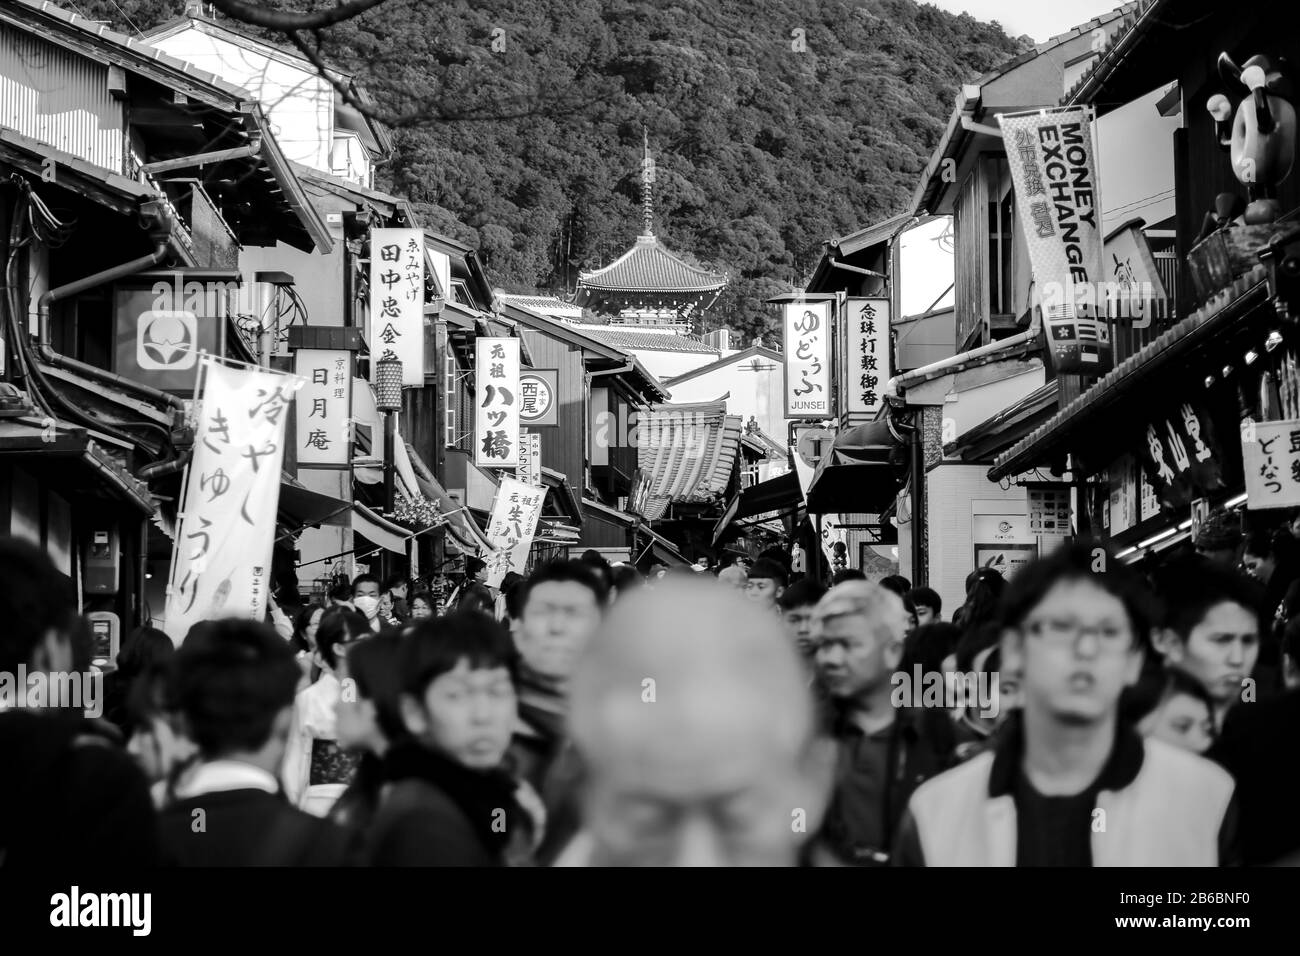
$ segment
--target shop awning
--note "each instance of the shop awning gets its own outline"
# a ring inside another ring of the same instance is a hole
[[[155,507],[146,484],[135,478],[89,435],[88,430],[48,418],[24,417],[0,421],[0,457],[23,457],[25,467],[33,468],[40,475],[49,474],[52,480],[64,481],[91,494],[127,503],[145,515],[153,515]],[[81,468],[70,474],[67,467],[70,461]]]
[[[642,526],[637,532],[638,540],[638,556],[636,562],[639,565],[647,561],[647,557],[659,560],[670,566],[690,567],[693,563],[682,554],[674,543],[646,526]]]
[[[1157,386],[1154,376],[1170,372],[1184,373],[1193,354],[1211,348],[1220,334],[1238,330],[1241,318],[1268,301],[1265,267],[1259,266],[1237,280],[1195,312],[1124,361],[997,459],[987,473],[991,482],[1024,472],[1069,453],[1078,453],[1080,433],[1104,423],[1103,417],[1112,410],[1141,406]],[[1114,448],[1115,435],[1107,433],[1102,444]]]
[[[896,497],[900,486],[890,456],[897,444],[889,430],[887,422],[883,419],[850,428],[837,434],[829,451],[821,458],[808,489],[807,509],[810,514],[838,513],[881,513]]]
[[[1013,445],[1046,421],[1059,409],[1059,382],[1053,379],[1007,408],[967,431],[943,449],[946,456],[957,457],[968,463],[986,462]]]
[[[410,530],[387,520],[364,504],[354,502],[351,517],[351,522],[354,533],[362,535],[365,539],[382,548],[402,555],[406,555],[407,543],[411,536]]]
[[[402,443],[399,447],[399,456],[403,454],[416,486],[424,497],[438,504],[441,513],[447,517],[448,540],[454,542],[458,548],[468,554],[483,554],[492,550],[491,545],[483,532],[465,508],[454,500],[436,479],[432,472],[409,443]],[[399,466],[399,476],[402,470]]]
[[[282,517],[288,519],[286,523],[298,527],[317,527],[324,525],[345,527],[349,525],[352,503],[310,490],[288,474],[282,474],[278,511]]]
[[[774,512],[781,512],[800,507],[803,501],[797,473],[793,471],[743,489],[731,499],[725,513],[715,526],[712,539],[715,546],[721,536],[732,523],[747,518]]]

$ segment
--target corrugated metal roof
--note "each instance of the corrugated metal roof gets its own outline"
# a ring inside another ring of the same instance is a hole
[[[1169,351],[1237,306],[1244,306],[1249,298],[1266,302],[1267,270],[1260,264],[1208,301],[1201,308],[1124,361],[1009,450],[998,457],[988,473],[989,479],[995,481],[1033,465],[1027,459],[1044,439],[1069,427],[1087,410],[1096,405],[1101,397],[1108,394],[1112,400],[1122,394],[1120,389],[1157,359],[1164,362],[1174,361],[1178,356]],[[1187,349],[1178,348],[1179,354]]]
[[[585,335],[611,347],[623,350],[671,351],[684,352],[706,352],[720,356],[720,350],[685,336],[673,333],[636,330],[613,326],[574,325],[575,329],[579,330]]]
[[[741,417],[727,415],[724,403],[702,403],[691,405],[659,405],[639,418],[638,429],[640,466],[650,482],[645,515],[652,520],[662,516],[671,502],[705,502],[713,500],[725,491],[739,450],[742,422]]]
[[[722,288],[727,282],[727,276],[689,265],[674,255],[658,242],[656,236],[638,236],[634,246],[611,264],[592,272],[580,272],[578,286],[579,294],[584,287],[606,291],[651,292],[704,292]]]

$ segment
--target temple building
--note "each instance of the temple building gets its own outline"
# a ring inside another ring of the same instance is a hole
[[[610,324],[632,324],[691,332],[695,315],[711,307],[727,283],[728,276],[690,265],[670,252],[654,234],[652,192],[655,165],[649,154],[647,140],[642,163],[642,193],[643,231],[631,249],[608,265],[593,271],[580,273],[573,304],[598,315],[607,316]]]

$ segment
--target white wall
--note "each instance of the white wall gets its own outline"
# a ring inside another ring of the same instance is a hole
[[[1142,217],[1150,227],[1174,214],[1174,177],[1173,132],[1181,126],[1181,116],[1161,117],[1154,106],[1163,92],[1162,87],[1101,117],[1096,132],[1099,166],[1098,174],[1103,214],[1103,235],[1132,218]]]
[[[644,350],[624,348],[620,350],[636,356],[647,369],[652,374],[661,381],[681,375],[717,361],[719,357],[718,352],[674,352],[658,350]],[[710,399],[718,397],[715,393]]]
[[[153,44],[163,51],[246,89],[260,102],[270,119],[273,132],[287,158],[328,173],[332,172],[331,157],[334,136],[333,90],[326,80],[307,67],[300,67],[188,27],[172,36],[159,39]]]
[[[762,431],[777,441],[785,443],[789,419],[784,418],[783,369],[780,361],[758,355],[759,365],[774,367],[755,371],[751,368],[752,357],[726,365],[677,385],[670,386],[671,401],[678,404],[709,401],[730,392],[727,402],[727,414],[741,416],[746,424],[753,415]]]
[[[965,600],[965,577],[974,569],[973,502],[977,500],[999,500],[1022,505],[1027,513],[1028,503],[1026,489],[1015,485],[1005,490],[998,484],[987,480],[988,466],[945,463],[936,466],[926,475],[926,506],[929,531],[929,586],[941,595],[944,620],[951,620],[951,615]],[[900,529],[900,564],[904,549],[901,545],[903,533]]]

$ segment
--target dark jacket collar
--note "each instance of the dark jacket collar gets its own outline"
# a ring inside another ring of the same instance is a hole
[[[1129,786],[1136,778],[1144,760],[1144,747],[1142,738],[1131,725],[1121,720],[1117,724],[1116,738],[1110,754],[1095,784],[1098,790],[1116,791]],[[1012,795],[1019,774],[1024,747],[1023,714],[1017,709],[999,731],[989,782],[989,797]]]
[[[466,816],[481,842],[493,852],[503,852],[515,827],[524,825],[523,813],[514,797],[516,782],[502,770],[481,771],[470,768],[437,752],[410,741],[404,741],[390,749],[384,758],[383,773],[385,780],[394,783],[414,779],[429,783],[445,794]],[[506,812],[506,826],[494,829],[493,825],[498,807]]]

